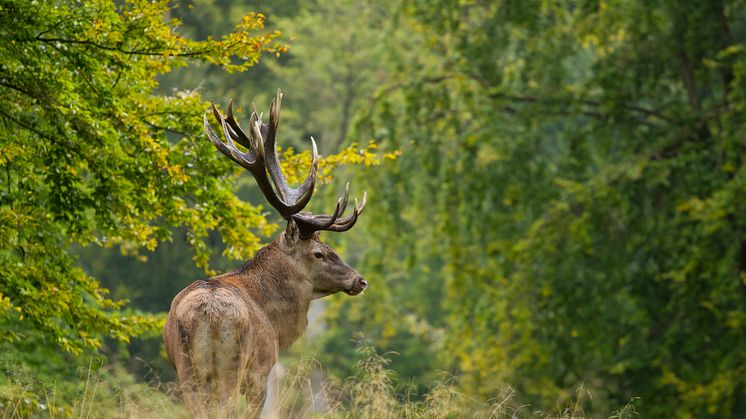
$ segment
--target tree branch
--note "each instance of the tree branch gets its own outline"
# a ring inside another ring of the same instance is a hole
[[[1,80],[0,81],[0,86],[1,86],[14,90],[27,96],[33,98],[38,98],[38,96],[34,95],[32,92],[19,87],[5,82]]]
[[[130,55],[154,56],[167,57],[190,57],[202,55],[208,50],[195,51],[183,53],[168,53],[143,50],[128,50],[117,47],[113,47],[86,40],[80,40],[60,38],[46,38],[39,36],[32,39],[46,43],[52,43],[57,42],[61,43],[83,45],[90,46],[109,51],[119,52]]]
[[[189,137],[190,135],[191,134],[171,128],[155,124],[148,121],[144,121],[144,123],[154,129],[164,131],[170,132],[176,134],[178,134],[185,137]]]
[[[0,111],[0,115],[4,116],[4,117],[25,129],[34,133],[44,138],[51,139],[48,135],[21,121],[15,118],[1,110]]]
[[[519,96],[500,93],[490,94],[491,97],[502,97],[512,101],[521,102],[532,102],[544,104],[561,105],[568,105],[575,102],[590,106],[597,107],[601,106],[600,101],[589,99],[579,99],[543,98],[532,96]],[[654,116],[667,122],[673,122],[673,120],[657,111],[644,108],[637,105],[626,104],[622,103],[620,107],[650,116]],[[492,89],[493,87],[489,82],[482,77],[476,74],[467,72],[465,75],[478,83],[487,89]],[[581,111],[580,113],[596,117],[604,114],[604,119],[608,119],[608,115],[593,110],[591,111]],[[655,126],[647,121],[641,121],[641,123],[651,126]]]

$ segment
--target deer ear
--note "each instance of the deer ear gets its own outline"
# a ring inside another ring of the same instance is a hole
[[[300,234],[299,229],[294,220],[290,218],[287,223],[285,234],[285,240],[288,247],[293,247],[300,239]]]
[[[318,231],[314,232],[312,237],[313,239],[318,240],[320,239],[320,235],[321,231]]]

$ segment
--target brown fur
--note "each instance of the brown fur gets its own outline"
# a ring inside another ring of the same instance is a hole
[[[250,415],[259,416],[266,395],[267,377],[277,358],[278,350],[289,346],[305,331],[310,300],[341,291],[354,295],[361,293],[367,283],[328,247],[316,239],[300,240],[292,222],[287,231],[257,253],[254,258],[235,271],[209,279],[196,281],[180,292],[173,300],[164,329],[164,340],[169,359],[176,369],[181,391],[188,409],[196,417],[224,417],[233,413],[240,393],[246,394]]]

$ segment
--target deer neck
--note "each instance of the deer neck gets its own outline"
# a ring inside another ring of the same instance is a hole
[[[303,334],[308,324],[307,315],[312,297],[313,285],[299,270],[290,255],[286,254],[275,242],[260,250],[252,260],[239,270],[251,297],[258,304],[277,333],[280,348],[285,348],[289,346]]]

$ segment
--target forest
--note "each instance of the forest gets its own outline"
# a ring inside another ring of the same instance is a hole
[[[369,283],[361,296],[334,295],[312,302],[307,332],[280,356],[279,390],[265,408],[265,417],[400,418],[745,418],[746,409],[746,1],[536,0],[0,0],[0,418],[138,418],[187,417],[163,343],[163,324],[174,296],[190,283],[238,268],[285,230],[285,221],[267,202],[253,177],[216,150],[204,132],[203,117],[213,103],[224,112],[231,99],[237,120],[246,126],[253,107],[267,115],[278,88],[284,95],[278,143],[282,169],[296,187],[311,167],[311,136],[320,151],[317,189],[307,209],[328,214],[349,181],[351,198],[367,193],[367,206],[353,230],[320,236]]]

